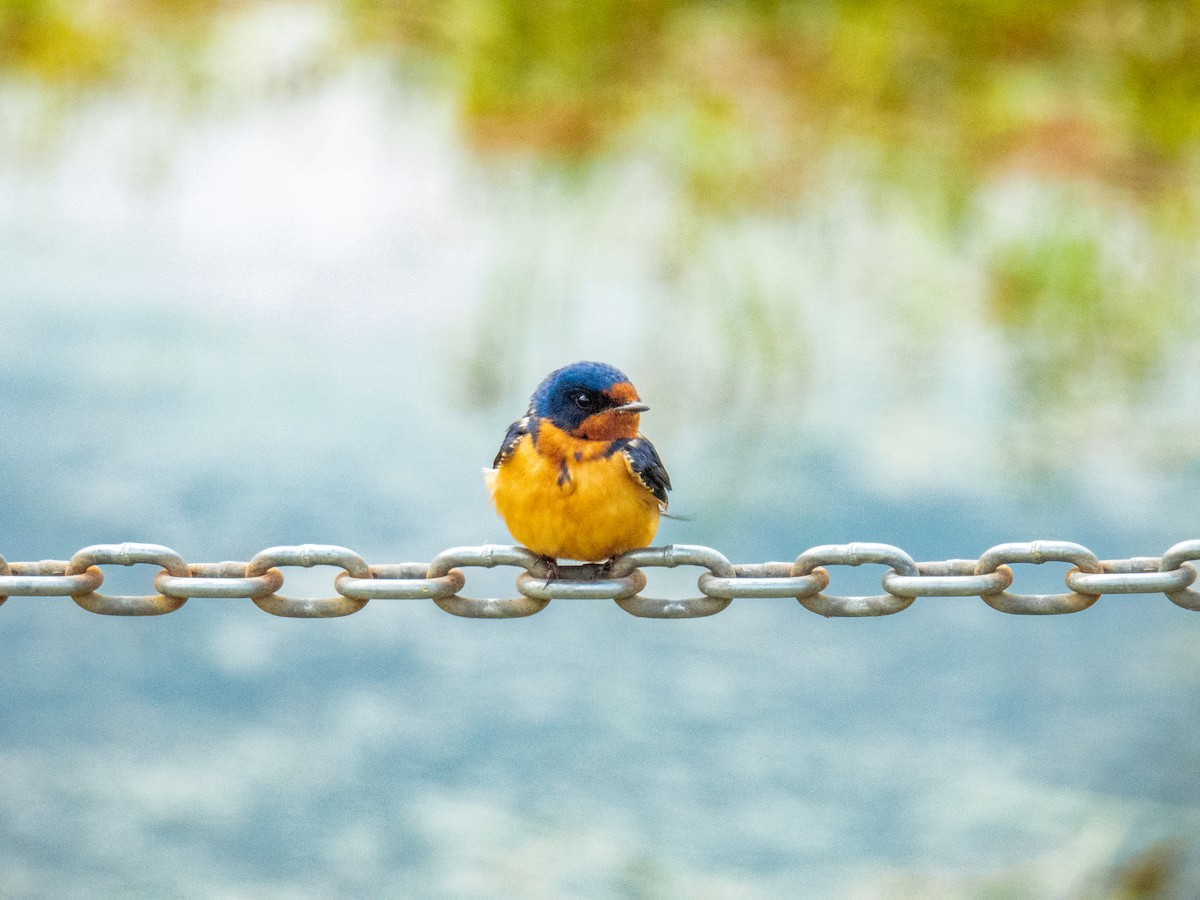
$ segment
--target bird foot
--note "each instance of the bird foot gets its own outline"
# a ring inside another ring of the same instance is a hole
[[[555,558],[547,556],[540,556],[539,561],[545,564],[547,571],[546,581],[549,583],[560,579],[562,576],[558,562]]]

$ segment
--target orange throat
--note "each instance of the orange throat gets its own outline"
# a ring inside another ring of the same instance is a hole
[[[598,458],[607,453],[610,442],[622,437],[637,437],[637,422],[629,423],[628,420],[639,418],[636,414],[611,414],[613,418],[623,418],[626,422],[610,422],[602,418],[607,414],[602,413],[585,420],[584,425],[580,430],[587,436],[578,437],[546,420],[540,423],[537,436],[537,449],[539,453],[556,463],[562,462],[577,463]],[[584,431],[593,420],[597,423],[594,431]],[[629,432],[630,423],[633,429]]]

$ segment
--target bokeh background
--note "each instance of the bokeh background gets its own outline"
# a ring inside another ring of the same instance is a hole
[[[0,553],[10,560],[66,559],[83,545],[134,540],[170,545],[191,562],[242,559],[276,543],[343,543],[375,563],[430,559],[446,546],[508,541],[479,474],[543,373],[579,358],[605,359],[628,372],[653,410],[642,419],[677,485],[660,541],[711,544],[737,562],[791,559],[812,545],[858,540],[896,543],[918,559],[973,558],[995,543],[1042,538],[1082,541],[1104,559],[1157,554],[1200,531],[1200,3],[1176,2],[521,0],[290,2],[0,0]],[[0,895],[7,897],[894,898],[1190,898],[1200,895],[1200,617],[1157,597],[1109,597],[1073,617],[1011,618],[971,599],[923,600],[894,618],[825,621],[788,601],[740,601],[712,620],[639,621],[608,603],[559,602],[530,620],[467,622],[418,602],[378,601],[346,620],[280,621],[243,601],[194,601],[163,619],[101,619],[61,599],[11,598],[0,612]],[[287,570],[288,593],[328,595],[334,569]],[[106,568],[106,591],[147,592],[152,568]],[[1067,566],[1018,567],[1019,590],[1057,590]],[[882,569],[834,570],[838,593],[874,592]],[[513,572],[470,572],[471,590],[508,596]],[[650,574],[654,593],[693,591],[691,571]]]

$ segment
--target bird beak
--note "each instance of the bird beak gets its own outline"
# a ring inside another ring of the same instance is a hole
[[[613,408],[612,412],[623,413],[641,413],[646,411],[650,408],[645,403],[639,402],[631,402]]]

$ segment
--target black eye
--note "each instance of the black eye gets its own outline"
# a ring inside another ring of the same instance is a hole
[[[596,406],[596,398],[590,394],[585,392],[581,392],[574,395],[574,401],[579,408],[583,410],[590,410]]]

